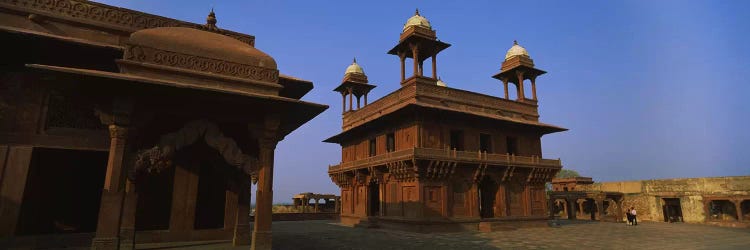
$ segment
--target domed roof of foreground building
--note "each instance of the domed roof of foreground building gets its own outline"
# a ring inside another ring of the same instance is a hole
[[[131,34],[128,43],[135,46],[144,47],[173,52],[193,56],[231,62],[239,64],[256,66],[271,69],[277,69],[277,65],[275,61],[272,57],[248,44],[231,37],[217,33],[192,28],[178,27],[160,27],[155,28],[140,30]],[[167,61],[171,58],[163,58]],[[209,68],[210,65],[203,65]]]
[[[356,62],[356,58],[355,57],[351,65],[349,65],[346,69],[345,74],[356,73],[365,75],[363,74],[365,74],[361,66]]]
[[[415,15],[409,18],[403,28],[404,32],[408,27],[415,26],[420,26],[428,29],[432,29],[431,25],[427,19],[420,15],[418,9],[415,11]]]
[[[522,55],[529,57],[530,57],[526,49],[518,44],[517,41],[514,40],[514,44],[507,52],[505,56],[505,60],[506,60],[512,57]]]

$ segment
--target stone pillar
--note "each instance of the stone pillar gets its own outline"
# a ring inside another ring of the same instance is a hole
[[[603,206],[603,199],[599,198],[595,199],[595,205],[597,210],[596,212],[596,216],[595,218],[600,221],[604,221],[605,217],[605,212]]]
[[[438,77],[437,78],[436,63],[436,55],[438,54],[434,54],[432,57],[432,75],[433,79],[437,79]]]
[[[362,96],[358,96],[357,99],[357,109],[360,109],[361,108],[360,103],[360,97]]]
[[[504,89],[504,93],[505,99],[509,99],[508,83],[508,79],[507,78],[503,78],[502,81],[503,81]]]
[[[398,55],[400,59],[401,65],[401,69],[400,67],[401,73],[401,81],[402,83],[405,79],[405,57],[406,57],[405,53],[399,52]]]
[[[418,48],[416,44],[410,44],[410,45],[412,52],[414,63],[413,68],[414,66],[414,70],[413,75],[416,76],[418,75],[418,66],[419,62],[418,57]]]
[[[340,198],[334,198],[335,204],[335,212],[337,213],[341,213],[340,208]]]
[[[736,214],[738,223],[743,221],[743,216],[741,206],[741,201],[743,200],[736,199],[732,200],[732,201],[735,206]]]
[[[314,213],[318,213],[319,211],[319,201],[316,197],[314,200],[315,200],[314,209]]]
[[[531,82],[532,90],[532,98],[533,100],[537,100],[536,88],[535,83],[536,76],[530,78]]]
[[[345,113],[347,111],[346,108],[346,96],[345,92],[341,92],[342,96],[342,113]]]
[[[366,106],[368,103],[368,96],[367,98],[368,94],[369,93],[365,93],[364,96],[364,105]]]
[[[136,192],[136,185],[135,180],[128,179],[126,180],[125,195],[122,216],[122,220],[120,230],[120,250],[135,249],[135,228],[136,212],[138,196]]]
[[[420,76],[424,76],[423,67],[423,61],[420,61],[419,64],[419,74]]]
[[[255,250],[268,249],[270,250],[272,245],[272,235],[271,231],[272,215],[273,189],[273,174],[274,154],[275,148],[279,140],[277,136],[277,131],[280,124],[280,120],[278,116],[270,116],[265,118],[263,132],[258,136],[259,152],[259,160],[260,164],[259,175],[256,194],[256,207],[254,229],[252,236],[252,240],[251,249]]]
[[[96,234],[92,241],[92,249],[119,249],[119,237],[124,198],[125,194],[123,190],[124,186],[125,168],[123,161],[125,154],[128,131],[126,127],[114,124],[109,125],[109,129],[111,141],[107,166],[100,206]]]
[[[575,202],[577,202],[578,210],[578,215],[579,217],[583,217],[584,213],[583,206],[583,202],[585,202],[585,198],[584,200],[579,199]]]
[[[577,212],[574,206],[574,202],[572,202],[568,199],[565,200],[566,204],[566,209],[568,210],[567,215],[568,215],[568,219],[576,219],[577,217]]]
[[[524,88],[523,80],[524,78],[523,71],[516,71],[517,76],[518,80],[518,100],[523,100],[525,99]]]
[[[351,111],[353,107],[353,99],[352,88],[347,88],[349,97],[349,109],[347,110]]]
[[[251,190],[250,180],[247,180],[247,182],[240,183],[238,189],[237,200],[238,204],[236,212],[236,219],[233,236],[233,246],[250,245],[251,241],[250,216],[250,212]]]
[[[0,238],[9,238],[14,236],[22,202],[25,187],[32,155],[33,147],[29,146],[16,146],[2,145],[0,148],[0,198],[0,231]]]

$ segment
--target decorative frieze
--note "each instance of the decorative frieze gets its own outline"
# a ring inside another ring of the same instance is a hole
[[[162,50],[141,46],[126,45],[124,59],[144,63],[167,66],[201,72],[208,72],[232,77],[236,77],[259,81],[274,83],[278,82],[279,73],[278,70],[220,60],[191,55]]]
[[[200,29],[204,29],[203,25],[196,24],[144,13],[85,0],[0,0],[0,5],[7,8],[30,12],[43,15],[50,15],[72,20],[76,20],[84,22],[91,22],[102,23],[114,26],[120,27],[125,31],[131,32],[142,29],[162,27],[187,27]],[[254,36],[224,30],[217,30],[216,32],[236,39],[254,46]]]

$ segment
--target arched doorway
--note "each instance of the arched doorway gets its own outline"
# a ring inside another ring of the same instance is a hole
[[[494,218],[494,207],[496,194],[498,189],[498,185],[486,175],[479,184],[479,193],[480,217],[483,218]]]

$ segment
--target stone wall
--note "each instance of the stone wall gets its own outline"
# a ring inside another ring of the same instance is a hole
[[[665,203],[662,198],[679,198],[684,222],[691,223],[703,223],[706,217],[704,207],[704,196],[721,197],[733,197],[750,196],[750,176],[737,176],[732,177],[685,178],[615,182],[604,182],[585,185],[584,190],[593,191],[622,192],[624,196],[623,207],[635,207],[638,212],[638,220],[643,221],[664,221],[662,207]]]

